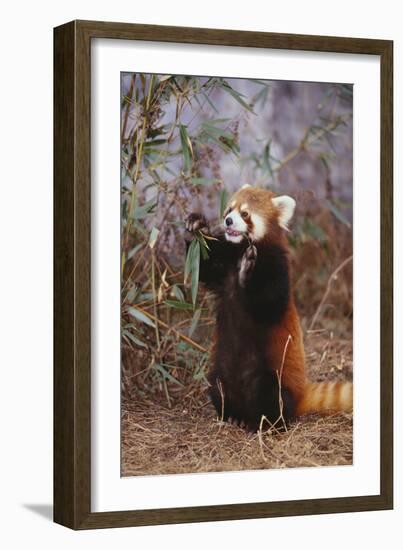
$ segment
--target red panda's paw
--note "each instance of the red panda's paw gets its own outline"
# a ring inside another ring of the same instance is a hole
[[[246,284],[253,272],[256,263],[257,257],[257,250],[254,245],[250,245],[246,250],[243,255],[240,266],[238,278],[240,286],[244,288]]]
[[[199,230],[203,231],[204,233],[208,233],[209,230],[207,221],[205,217],[201,214],[197,213],[192,213],[185,219],[185,227],[187,231],[193,233]]]

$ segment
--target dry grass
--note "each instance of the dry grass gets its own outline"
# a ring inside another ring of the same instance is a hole
[[[339,414],[326,417],[313,416],[300,419],[289,427],[287,432],[279,433],[263,428],[260,433],[250,434],[235,425],[220,422],[204,391],[200,390],[183,396],[183,400],[169,408],[164,400],[156,395],[153,401],[144,398],[124,399],[122,406],[122,476],[244,470],[317,466],[344,465],[352,464],[353,451],[352,436],[352,415]],[[310,378],[317,381],[329,379],[352,379],[352,342],[333,338],[331,332],[311,332],[306,339],[307,367]]]

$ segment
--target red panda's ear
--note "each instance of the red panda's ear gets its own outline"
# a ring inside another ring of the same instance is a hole
[[[294,213],[296,202],[292,197],[285,195],[277,197],[272,199],[272,202],[279,212],[279,225],[284,229],[288,230],[288,224],[292,217]]]
[[[241,189],[245,189],[251,187],[251,185],[249,184],[244,184],[241,188]]]

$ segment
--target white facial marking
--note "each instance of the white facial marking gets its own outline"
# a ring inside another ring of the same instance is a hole
[[[240,208],[240,210],[241,212],[247,210],[248,210],[248,205],[247,203],[243,203]]]
[[[227,233],[225,233],[225,236],[226,240],[235,243],[239,243],[243,240],[244,236],[242,234],[238,235],[230,235]]]
[[[233,210],[228,213],[224,219],[225,236],[227,240],[235,243],[239,243],[244,239],[244,235],[247,231],[248,227],[237,210]],[[231,218],[233,224],[227,225],[226,220]]]
[[[251,234],[251,237],[253,241],[257,241],[261,239],[265,236],[266,232],[266,224],[264,219],[259,215],[255,213],[251,213],[251,219],[253,227],[253,230]]]
[[[236,201],[235,200],[231,203],[230,207],[233,208],[236,206]]]
[[[292,197],[285,195],[277,197],[272,199],[272,202],[279,211],[279,224],[283,229],[288,230],[288,224],[292,217],[296,206],[296,201]]]

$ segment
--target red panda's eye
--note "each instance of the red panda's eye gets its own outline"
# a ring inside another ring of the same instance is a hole
[[[243,219],[247,219],[249,217],[249,213],[247,211],[243,211],[241,214],[241,215]]]

